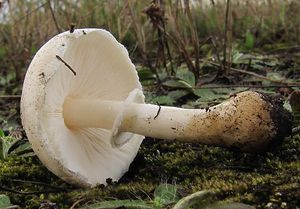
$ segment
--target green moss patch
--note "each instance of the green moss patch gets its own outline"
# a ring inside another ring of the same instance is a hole
[[[182,196],[201,190],[212,190],[216,193],[219,200],[242,202],[253,205],[259,208],[265,208],[267,204],[283,205],[287,208],[296,208],[300,203],[299,185],[300,179],[300,164],[299,160],[300,146],[300,136],[285,139],[282,145],[267,153],[261,154],[249,154],[232,151],[226,149],[194,144],[187,144],[161,141],[146,139],[142,145],[136,158],[131,165],[128,173],[118,182],[112,182],[106,187],[100,185],[95,188],[89,189],[77,188],[64,182],[55,176],[44,167],[36,157],[28,157],[24,158],[10,157],[0,163],[0,178],[1,192],[9,196],[13,204],[19,205],[23,208],[38,208],[42,205],[50,205],[54,208],[70,208],[74,203],[78,206],[98,201],[117,199],[131,199],[150,200],[156,187],[162,183],[169,183],[178,185]]]

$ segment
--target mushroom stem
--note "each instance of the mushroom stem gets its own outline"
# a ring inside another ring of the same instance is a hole
[[[199,138],[199,136],[191,135],[189,125],[193,118],[198,116],[202,118],[201,120],[205,123],[209,121],[206,117],[205,110],[199,109],[195,110],[191,109],[186,109],[148,104],[131,103],[126,109],[124,113],[123,121],[118,131],[130,132],[155,138],[170,139],[170,140],[175,139],[186,141],[194,141],[194,138]],[[67,126],[71,128],[81,127],[82,128],[98,128],[111,129],[118,114],[124,104],[120,101],[87,100],[73,99],[69,99],[65,101],[64,108],[64,119]],[[207,134],[207,129],[199,129],[198,135],[201,135],[204,139]],[[159,109],[160,109],[159,114],[157,114]]]
[[[277,122],[273,120],[272,114],[274,106],[260,94],[256,92],[250,92],[241,93],[218,105],[205,109],[188,109],[148,104],[131,103],[125,110],[122,123],[119,129],[122,132],[130,132],[151,137],[172,140],[178,140],[188,142],[198,142],[204,144],[238,148],[245,151],[259,151],[265,149],[267,145],[278,136],[278,131]],[[80,99],[69,99],[65,100],[63,109],[64,119],[67,126],[71,128],[78,128],[89,127],[111,129],[113,125],[118,113],[122,108],[123,102],[119,101],[88,100]]]

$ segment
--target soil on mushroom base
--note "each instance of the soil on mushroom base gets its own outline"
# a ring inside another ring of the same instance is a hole
[[[300,135],[284,140],[284,143],[270,152],[263,154],[248,154],[200,145],[158,141],[151,139],[145,140],[135,160],[132,164],[128,173],[117,183],[112,183],[106,187],[101,186],[91,189],[85,189],[75,188],[65,183],[49,172],[39,161],[36,157],[22,158],[16,158],[10,157],[0,163],[0,185],[15,190],[25,192],[40,191],[36,194],[18,194],[11,192],[7,192],[13,203],[19,205],[23,208],[39,208],[41,204],[56,203],[58,208],[69,208],[75,202],[80,199],[82,204],[90,201],[111,199],[111,197],[119,199],[140,199],[149,200],[153,195],[154,189],[161,183],[171,183],[179,185],[181,196],[197,191],[210,189],[218,192],[218,198],[233,201],[244,202],[264,209],[269,202],[279,207],[284,201],[288,208],[296,208],[300,203],[299,183],[300,179],[300,164],[299,160],[300,146]],[[14,182],[10,179],[19,179],[45,183],[45,185],[39,185],[34,183]],[[52,193],[45,193],[45,191],[53,189],[53,185],[70,191],[63,191],[59,189]]]

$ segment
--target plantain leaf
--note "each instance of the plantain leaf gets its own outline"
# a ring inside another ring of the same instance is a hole
[[[9,207],[13,205],[11,203],[9,197],[3,194],[0,194],[0,209],[4,209]]]
[[[160,105],[173,105],[173,104],[177,102],[174,100],[174,99],[167,95],[163,95],[165,96],[158,96],[152,99],[152,103],[156,103]]]
[[[153,209],[155,208],[141,200],[113,200],[109,201],[104,201],[92,204],[85,206],[80,207],[79,209],[115,209],[119,208],[130,209]]]
[[[11,136],[2,136],[5,134],[1,133],[0,134],[0,160],[9,157],[7,156],[13,154],[18,155],[24,157],[29,156],[33,156],[34,154],[34,153],[29,142],[22,139],[17,139]]]
[[[204,102],[213,101],[221,97],[220,95],[216,94],[211,90],[213,89],[194,89],[193,92],[195,95],[199,97],[198,101]]]
[[[164,82],[163,81],[163,85],[167,87],[175,88],[179,89],[177,88],[186,89],[191,89],[192,87],[189,83],[183,80],[168,80]]]
[[[189,94],[190,92],[187,90],[173,90],[175,91],[170,91],[168,94],[168,96],[175,100],[177,100]]]
[[[163,208],[164,205],[168,205],[169,204],[174,203],[179,200],[179,198],[177,194],[177,187],[176,185],[168,184],[161,184],[155,189],[154,194],[154,202],[156,206],[159,206]]]
[[[205,191],[205,190],[203,191],[199,191],[185,197],[181,199],[174,205],[173,209],[187,209],[191,207],[192,206],[200,204],[202,209],[202,205],[208,203],[206,202],[210,201],[213,195],[213,193],[209,191]],[[198,206],[197,208],[199,208]]]
[[[152,71],[151,73],[151,70],[147,68],[143,68],[139,70],[138,69],[138,74],[140,81],[142,81],[152,79],[156,79],[155,75],[154,75]]]
[[[195,84],[195,78],[194,74],[190,71],[184,68],[180,68],[176,70],[176,77],[180,79],[181,80],[185,81],[187,83],[191,86],[194,86]]]
[[[5,136],[0,138],[0,159],[4,159],[8,156],[10,148],[15,144],[18,140],[17,140],[12,137],[8,136]]]

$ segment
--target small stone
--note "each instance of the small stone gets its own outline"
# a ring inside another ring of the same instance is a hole
[[[286,202],[282,202],[280,207],[284,209],[287,208],[287,203]]]
[[[272,208],[273,203],[269,202],[268,204],[267,202],[266,208]]]

